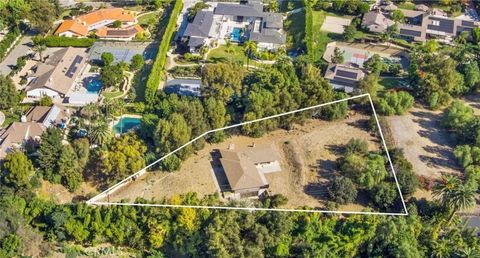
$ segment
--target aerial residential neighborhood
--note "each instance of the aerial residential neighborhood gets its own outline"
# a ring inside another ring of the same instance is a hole
[[[0,202],[0,257],[480,257],[480,103],[480,2],[473,0],[140,0],[111,1],[51,0],[0,1]]]

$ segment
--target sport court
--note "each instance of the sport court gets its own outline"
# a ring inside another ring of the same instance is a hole
[[[351,64],[355,65],[359,67],[363,67],[363,63],[375,54],[379,54],[383,58],[391,62],[399,62],[404,69],[408,66],[408,62],[406,58],[403,50],[397,49],[393,47],[389,47],[380,45],[376,45],[363,43],[352,43],[334,42],[330,42],[327,46],[325,51],[323,57],[326,61],[331,62],[331,59],[334,53],[335,48],[339,48],[343,52],[344,62],[346,64]]]
[[[91,49],[90,54],[90,60],[97,61],[101,61],[101,54],[105,52],[109,52],[113,54],[115,63],[121,62],[125,62],[129,63],[132,57],[137,54],[141,54],[146,61],[154,59],[156,54],[157,48],[157,44],[154,42],[102,42],[100,41],[95,43]]]

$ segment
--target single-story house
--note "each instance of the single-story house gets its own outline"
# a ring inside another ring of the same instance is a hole
[[[71,20],[66,20],[62,22],[62,23],[55,32],[56,35],[70,37],[84,37],[88,36],[90,32],[99,30],[115,22],[115,21],[119,21],[122,23],[122,27],[127,27],[135,25],[138,22],[133,11],[124,10],[123,8],[110,8],[108,9],[100,9],[77,17],[73,17]]]
[[[62,128],[66,126],[70,120],[71,112],[69,109],[59,105],[53,105],[52,107],[36,106],[32,108],[22,117],[20,122],[14,122],[1,132],[0,130],[0,159],[3,159],[10,152],[24,147],[28,143],[37,144],[39,141],[42,134],[48,127],[57,126]]]
[[[236,198],[257,198],[263,194],[269,187],[265,174],[266,173],[280,172],[281,168],[279,162],[280,158],[274,145],[272,144],[258,147],[256,146],[241,150],[235,150],[231,149],[227,150],[220,150],[220,162],[223,168],[231,190]]]
[[[324,78],[328,79],[333,88],[339,90],[343,90],[348,93],[353,92],[357,85],[359,81],[365,77],[365,73],[362,69],[350,66],[339,64],[329,64],[329,65],[325,73]]]
[[[40,98],[43,96],[49,96],[53,98],[64,98],[70,91],[78,75],[82,73],[85,66],[88,55],[86,49],[69,47],[57,51],[47,58],[45,62],[40,62],[35,66],[33,68],[34,73],[27,76],[28,83],[25,90],[28,98]]]

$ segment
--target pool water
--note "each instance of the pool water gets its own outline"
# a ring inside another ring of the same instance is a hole
[[[141,123],[141,118],[131,117],[122,117],[116,125],[115,123],[114,129],[116,133],[123,134],[129,131],[130,130],[135,129],[139,127]]]
[[[231,35],[231,40],[235,42],[240,42],[241,32],[241,28],[233,28]]]
[[[86,84],[87,84],[87,92],[90,93],[94,94],[98,94],[102,88],[103,85],[101,81],[98,77],[94,77],[94,78],[89,79]]]

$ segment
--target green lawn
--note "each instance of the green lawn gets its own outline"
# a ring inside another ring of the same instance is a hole
[[[139,17],[138,19],[138,23],[141,25],[149,25],[150,20],[152,20],[157,21],[159,17],[158,16],[159,12],[157,11]]]
[[[381,89],[386,90],[394,88],[402,87],[402,83],[406,83],[404,78],[398,77],[400,78],[392,78],[388,77],[390,78],[380,78],[379,85],[380,83]]]
[[[242,46],[232,44],[231,47],[232,51],[231,53],[227,52],[227,47],[224,45],[220,46],[217,48],[213,49],[209,52],[207,57],[207,61],[212,62],[233,62],[237,63],[246,64],[247,60],[247,59]],[[250,65],[256,65],[256,61],[250,60]]]
[[[123,92],[116,91],[114,92],[105,92],[101,94],[107,99],[110,99],[115,98],[123,94],[121,93]]]
[[[332,41],[331,36],[334,33],[325,32],[321,31],[321,27],[322,25],[325,20],[325,12],[321,11],[313,11],[312,16],[313,14],[313,24],[312,29],[313,27],[314,43],[314,51],[313,56],[314,60],[320,60],[322,57],[328,43]]]

